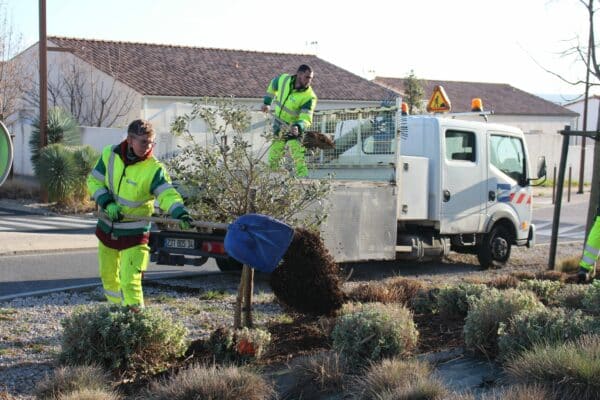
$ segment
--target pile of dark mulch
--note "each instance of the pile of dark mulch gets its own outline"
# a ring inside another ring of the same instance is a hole
[[[293,324],[287,323],[274,323],[269,326],[268,330],[271,334],[271,342],[262,358],[263,363],[267,364],[288,362],[290,359],[302,355],[311,354],[331,347],[331,340],[327,334],[320,328],[315,320],[296,320]]]
[[[420,353],[424,353],[435,352],[451,348],[464,347],[463,329],[464,325],[464,319],[451,319],[443,318],[436,314],[428,313],[414,313],[414,320],[419,332],[419,338],[418,347]]]
[[[332,315],[341,307],[345,300],[345,295],[342,290],[342,282],[339,268],[326,248],[319,234],[298,227],[295,231],[293,239],[279,267],[271,274],[270,283],[274,294],[281,303],[300,313],[312,315]]]

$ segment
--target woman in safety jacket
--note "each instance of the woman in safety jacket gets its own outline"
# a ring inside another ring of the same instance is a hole
[[[312,123],[312,116],[317,102],[317,98],[310,85],[314,75],[311,67],[304,64],[298,68],[296,75],[282,74],[271,80],[264,98],[262,112],[269,112],[271,104],[274,108],[273,113],[276,118],[273,125],[273,130],[275,138],[269,150],[269,163],[273,169],[277,169],[283,156],[287,144],[289,148],[295,165],[297,176],[303,177],[308,175],[308,171],[304,157],[305,150],[302,144],[302,134]],[[287,124],[289,128],[284,134],[280,134],[282,123]]]
[[[180,227],[185,230],[190,228],[192,220],[184,206],[182,198],[173,186],[164,166],[153,156],[155,134],[151,124],[138,118],[129,125],[127,138],[119,144],[105,147],[99,159],[87,179],[88,192],[103,211],[99,216],[96,233],[99,240],[98,249],[99,271],[106,297],[110,302],[125,305],[135,311],[144,306],[143,294],[141,282],[143,273],[146,269],[149,261],[149,242],[150,222],[133,218],[123,219],[123,215],[145,217],[152,216],[155,198],[161,209],[173,217],[181,220]]]

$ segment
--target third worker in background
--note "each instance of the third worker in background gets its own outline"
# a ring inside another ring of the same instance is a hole
[[[308,171],[304,157],[305,149],[302,143],[302,135],[312,123],[313,112],[316,106],[317,98],[310,85],[314,75],[311,66],[301,64],[294,76],[284,73],[271,80],[265,96],[262,111],[267,113],[272,106],[274,118],[273,131],[275,137],[269,151],[269,163],[273,169],[277,169],[283,157],[287,145],[294,161],[297,177],[304,177],[308,175]],[[286,125],[286,129],[282,129]]]

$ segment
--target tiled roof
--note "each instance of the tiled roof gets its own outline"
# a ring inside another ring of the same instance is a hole
[[[476,82],[442,81],[421,79],[424,91],[424,100],[428,101],[435,86],[441,85],[450,100],[453,112],[466,112],[471,111],[471,99],[481,97],[485,111],[492,111],[496,114],[503,115],[528,115],[576,117],[578,114],[561,106],[506,84],[484,83]],[[376,77],[373,81],[399,93],[404,92],[404,78]]]
[[[211,97],[232,96],[240,98],[263,98],[269,80],[283,72],[294,73],[299,65],[308,64],[313,68],[315,75],[312,85],[319,99],[340,100],[375,101],[389,100],[395,96],[393,92],[312,55],[273,53],[249,51],[190,47],[81,39],[58,37],[48,37],[49,41],[57,46],[70,49],[73,54],[116,78],[143,95],[198,97]]]

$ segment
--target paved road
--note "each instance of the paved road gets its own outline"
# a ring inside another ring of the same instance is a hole
[[[100,281],[98,277],[96,251],[88,250],[89,251],[58,253],[44,253],[13,255],[7,255],[0,257],[0,300],[10,299],[14,297],[100,285]],[[151,280],[171,278],[186,278],[199,275],[219,273],[214,260],[210,260],[201,267],[185,266],[167,266],[150,263],[148,270],[144,277],[145,280]]]
[[[88,218],[33,214],[29,212],[4,208],[0,208],[0,231],[8,232],[12,231],[17,232],[33,232],[42,233],[47,232],[66,233],[70,232],[83,233],[93,233],[96,225],[96,220]]]

